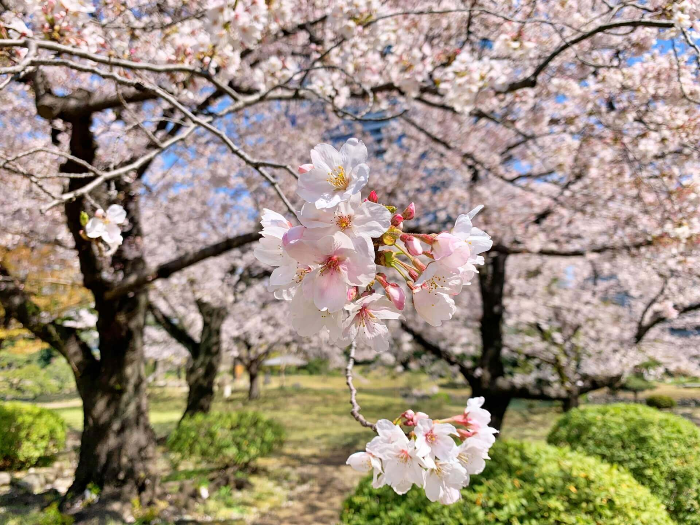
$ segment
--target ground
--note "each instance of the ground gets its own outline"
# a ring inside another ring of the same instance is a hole
[[[284,388],[276,377],[263,387],[262,399],[249,403],[245,398],[246,386],[242,380],[229,400],[217,399],[213,410],[258,410],[282,423],[288,436],[284,446],[272,456],[257,461],[257,471],[250,476],[251,486],[240,490],[224,487],[205,498],[194,498],[187,508],[171,515],[192,520],[187,523],[216,520],[220,523],[270,525],[286,524],[291,525],[332,524],[336,522],[343,499],[351,492],[361,476],[344,464],[349,453],[362,449],[373,433],[359,426],[350,416],[347,389],[343,376],[300,376],[287,376]],[[436,418],[461,413],[470,392],[464,385],[431,378],[419,373],[402,373],[387,378],[385,369],[381,374],[364,372],[356,378],[362,412],[368,419],[394,418],[408,408],[425,411]],[[552,404],[517,401],[507,415],[503,430],[503,437],[532,440],[543,440],[561,409]],[[151,420],[159,437],[166,437],[180,418],[185,405],[186,390],[169,388],[151,390]],[[183,466],[174,470],[164,455],[160,462],[165,491],[174,495],[180,492],[185,482],[194,487],[206,484],[207,470]],[[41,404],[64,416],[75,438],[81,428],[82,413],[79,399],[72,397]],[[683,389],[673,385],[661,385],[659,392],[678,398],[700,398],[700,389]],[[689,409],[693,416],[700,417],[700,409]]]

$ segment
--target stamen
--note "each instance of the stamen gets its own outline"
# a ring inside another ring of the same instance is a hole
[[[328,178],[326,179],[334,188],[339,189],[346,189],[349,183],[349,180],[346,175],[344,168],[341,166],[337,166],[330,172]]]

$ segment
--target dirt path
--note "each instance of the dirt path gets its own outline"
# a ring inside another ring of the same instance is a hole
[[[316,458],[296,468],[301,482],[289,493],[287,504],[266,514],[254,521],[252,525],[332,525],[338,522],[343,500],[356,486],[363,475],[345,465],[347,454],[339,454],[328,457]]]

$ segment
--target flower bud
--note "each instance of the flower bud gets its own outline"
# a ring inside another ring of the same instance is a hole
[[[368,200],[371,202],[376,203],[378,203],[378,197],[377,193],[373,190],[372,190],[369,195],[367,199]]]
[[[404,310],[406,298],[403,290],[398,284],[394,283],[388,283],[388,285],[385,289],[387,298],[395,305],[398,310]]]
[[[421,244],[419,240],[415,237],[409,234],[402,234],[400,237],[401,240],[405,245],[409,254],[413,256],[418,256],[423,253],[423,249]]]
[[[415,216],[415,205],[412,201],[405,209],[402,213],[401,215],[403,216],[404,220],[410,220],[414,218]]]
[[[298,173],[300,174],[304,174],[308,172],[315,167],[314,166],[313,164],[303,164],[298,167]]]
[[[347,299],[349,302],[353,301],[357,298],[359,294],[359,290],[357,286],[353,286],[348,289],[347,294]]]
[[[415,270],[410,269],[408,273],[409,273],[409,277],[414,281],[417,281],[420,276],[419,275]]]
[[[94,215],[97,218],[103,218],[105,217],[105,213],[104,210],[100,209],[97,209]]]
[[[303,226],[294,226],[284,233],[282,239],[282,243],[283,247],[287,247],[290,243],[301,239],[306,228]]]
[[[392,226],[398,227],[402,222],[403,222],[404,218],[401,214],[396,214],[392,217],[391,222]]]

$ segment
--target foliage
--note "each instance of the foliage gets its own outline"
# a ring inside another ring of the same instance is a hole
[[[639,482],[649,488],[667,507],[671,516],[681,525],[700,525],[700,430],[696,426],[680,417],[638,405],[608,405],[580,409],[569,412],[560,419],[547,437],[550,444],[567,445],[628,469]]]
[[[345,501],[340,522],[347,525],[426,525],[439,523],[446,525],[480,525],[486,523],[498,524],[539,525],[569,524],[584,525],[668,525],[672,523],[659,501],[645,488],[641,486],[627,473],[597,459],[566,449],[560,449],[545,444],[505,441],[494,444],[492,458],[483,474],[473,479],[473,484],[462,491],[463,501],[447,506],[429,502],[420,490],[413,489],[404,496],[397,496],[388,486],[378,490],[371,489],[371,479],[364,479],[354,494]]]
[[[51,351],[47,348],[31,354],[18,354],[7,352],[0,354],[0,399],[22,399],[31,400],[43,395],[51,395],[71,392],[76,388],[72,372],[67,362],[60,358],[50,358]]]
[[[5,403],[0,406],[0,461],[0,468],[5,469],[18,470],[36,465],[42,460],[58,452],[64,447],[66,438],[66,429],[65,422],[52,411],[31,405],[16,403]]]
[[[637,375],[631,375],[626,379],[621,388],[622,390],[636,393],[641,392],[652,389],[655,387],[654,383],[648,381],[641,376]]]
[[[324,358],[311,358],[306,364],[296,369],[296,373],[303,375],[305,374],[312,375],[321,375],[326,376],[333,375],[333,376],[342,374],[340,370],[331,368],[329,360]]]
[[[666,395],[653,395],[646,398],[646,402],[647,406],[659,409],[667,409],[674,408],[677,404],[675,400],[671,397]]]
[[[266,418],[256,412],[213,412],[208,414],[197,414],[184,418],[168,438],[167,445],[176,464],[186,459],[204,462],[221,467],[239,466],[244,467],[260,456],[265,456],[282,444],[284,437],[283,428],[276,422]]]

